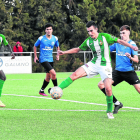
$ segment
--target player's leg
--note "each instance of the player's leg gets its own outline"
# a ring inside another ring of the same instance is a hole
[[[118,110],[123,107],[123,104],[117,100],[117,99],[113,94],[113,97],[114,109],[113,114],[119,113],[118,112]],[[107,95],[105,89],[104,84],[101,80],[98,84],[99,89],[105,94],[105,97]],[[113,81],[112,82],[113,84]]]
[[[6,77],[3,71],[1,69],[0,72],[0,98],[1,96],[1,95],[4,83],[6,79]],[[5,106],[0,100],[0,107],[5,107]]]
[[[108,107],[107,105],[107,113],[112,112],[113,102],[112,88],[112,79],[108,78],[107,78],[102,82],[104,83],[106,95],[107,103]]]
[[[106,94],[107,108],[107,112],[106,110],[108,118],[110,119],[114,119],[112,111],[113,106],[113,102],[112,87],[112,67],[110,66],[98,66],[98,69],[97,70],[100,75],[103,82],[104,83],[105,91],[107,95]]]
[[[124,76],[126,77],[125,81],[129,83],[129,84],[134,86],[138,93],[140,94],[140,81],[135,71],[131,71],[133,72],[128,72],[127,76],[129,75],[129,77],[128,77]]]
[[[54,86],[58,86],[56,75],[56,73],[54,69],[49,70],[51,71],[49,71],[52,82]],[[53,68],[53,62],[49,62],[49,63],[52,67]],[[49,88],[48,91],[49,94],[51,89],[51,88]]]
[[[59,87],[62,89],[66,88],[67,87],[71,84],[73,83],[73,81],[79,78],[86,76],[87,74],[83,67],[78,68],[70,77],[69,77],[60,83]]]
[[[39,92],[39,94],[44,96],[48,96],[47,93],[46,95],[44,91],[45,89],[48,85],[50,80],[50,73],[46,73],[46,76],[44,80],[41,88]]]
[[[113,105],[113,101],[112,88],[112,79],[108,78],[107,78],[102,82],[104,82],[106,94],[108,95],[106,95],[107,107],[107,112],[106,110],[108,118],[110,119],[114,119],[114,117],[112,111]]]
[[[58,86],[56,75],[56,73],[54,69],[52,69],[50,72],[51,76],[51,80],[52,80],[54,86]],[[53,62],[50,62],[50,65],[53,67]]]
[[[112,74],[112,81],[113,81],[112,85],[115,86],[122,82],[123,80],[124,82],[124,76],[123,78],[122,72],[115,70],[114,70]],[[120,102],[114,97],[113,96],[114,109],[113,114],[119,113],[118,112],[118,110],[123,107],[123,104]]]
[[[41,63],[41,64],[44,68],[46,72],[46,76],[43,82],[43,84],[39,92],[39,94],[44,96],[48,96],[47,93],[46,95],[44,91],[45,89],[48,85],[50,81],[52,75],[56,75],[56,74],[53,68],[50,63],[46,61],[46,62]]]
[[[134,84],[134,86],[138,93],[140,94],[140,83],[138,84]]]
[[[99,89],[105,94],[105,97],[107,95],[105,89],[104,84],[101,80],[98,84]],[[118,101],[114,95],[113,96],[113,103],[117,102]],[[113,84],[113,81],[112,82]]]

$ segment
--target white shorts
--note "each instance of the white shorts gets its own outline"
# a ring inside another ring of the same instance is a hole
[[[107,78],[111,78],[112,80],[112,67],[110,66],[105,66],[97,65],[93,63],[91,61],[82,66],[80,67],[84,68],[85,72],[86,71],[88,79],[89,78],[90,78],[96,75],[100,74],[102,81],[103,81]]]

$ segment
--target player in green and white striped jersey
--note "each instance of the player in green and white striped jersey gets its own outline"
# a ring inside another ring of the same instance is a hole
[[[3,34],[0,34],[0,47],[1,49],[3,43],[4,46],[8,46],[10,50],[12,58],[10,59],[14,59],[15,57],[15,55],[13,54],[11,46],[8,44],[8,42]],[[0,69],[0,96],[1,98],[2,90],[3,86],[6,79],[5,72],[4,74],[3,70]],[[0,107],[5,107],[5,106],[0,99]],[[2,63],[2,59],[0,57],[0,63]]]
[[[85,76],[92,77],[98,74],[100,74],[102,80],[105,86],[105,89],[107,94],[106,98],[107,102],[107,115],[109,119],[114,119],[112,111],[113,105],[112,85],[112,72],[111,61],[109,45],[114,43],[116,42],[129,47],[135,50],[138,50],[138,48],[133,46],[126,42],[110,35],[111,34],[103,33],[98,33],[98,29],[97,26],[94,21],[89,21],[86,25],[89,36],[78,48],[74,48],[66,51],[58,51],[60,56],[61,55],[68,54],[77,53],[81,50],[85,50],[84,51],[88,48],[90,48],[93,54],[93,57],[91,61],[77,69],[72,75],[62,82],[59,86],[62,90],[63,89],[69,86],[73,81],[77,79]]]

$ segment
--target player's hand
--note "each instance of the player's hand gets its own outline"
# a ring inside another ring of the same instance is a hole
[[[57,51],[58,55],[63,55],[64,53],[64,51],[59,50]]]
[[[59,55],[56,55],[56,60],[59,60]]]
[[[15,56],[12,52],[11,57],[12,55],[11,59],[15,59]]]
[[[131,48],[135,51],[138,51],[138,47],[134,46]]]
[[[126,56],[130,59],[131,59],[131,55],[129,53],[125,53]]]
[[[39,63],[39,61],[37,57],[35,57],[34,60],[35,63]]]

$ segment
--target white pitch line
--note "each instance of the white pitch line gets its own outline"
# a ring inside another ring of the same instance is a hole
[[[75,101],[71,100],[59,99],[57,100],[62,101],[64,101],[77,103],[86,104],[94,105],[107,106],[106,104],[90,103],[88,102]],[[54,100],[51,98],[45,97],[31,96],[27,95],[23,95],[9,94],[2,94],[5,95],[11,96],[24,97],[37,98],[45,99],[49,99]],[[128,107],[122,107],[125,108],[131,109],[140,110],[140,108]]]
[[[12,81],[12,80],[39,80],[39,79],[7,79],[7,80]],[[57,79],[66,79],[66,78],[57,78]],[[100,78],[100,77],[94,77],[94,78]],[[86,78],[86,77],[83,77],[83,78]],[[40,80],[41,80],[41,79]]]
[[[105,110],[68,110],[54,109],[18,109],[4,108],[0,108],[0,110],[18,110],[16,111],[21,110],[26,110],[27,112],[27,110],[31,111],[29,110],[34,111],[35,110],[36,111],[40,110],[41,111],[78,111],[76,112],[81,111],[107,111]]]
[[[19,109],[5,108],[0,108],[0,110],[5,110],[18,111],[54,111],[58,112],[56,111],[64,112],[62,111],[67,112],[65,111],[70,112],[106,112],[106,110],[68,110],[54,109]],[[120,110],[118,111],[125,112],[130,112],[135,111],[133,110]],[[140,110],[135,110],[136,111],[140,111]]]

